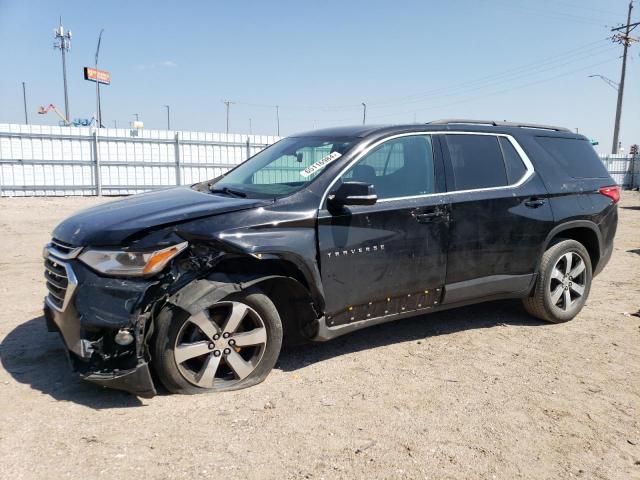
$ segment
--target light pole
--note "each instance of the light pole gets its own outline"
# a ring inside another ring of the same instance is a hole
[[[277,105],[274,107],[276,108],[277,126],[277,136],[280,136],[280,125],[279,110],[279,106]]]
[[[25,120],[25,124],[28,124],[28,114],[26,96],[26,89],[25,82],[22,82],[23,98],[24,110]]]
[[[590,78],[600,78],[612,88],[617,91],[619,90],[619,84],[605,76],[597,74],[587,76]]]
[[[104,29],[101,29],[99,35],[95,57],[95,73],[96,95],[96,128],[103,128],[102,121],[101,111],[100,96],[100,91],[98,69],[99,52],[101,43],[101,39]]]
[[[167,130],[170,130],[170,106],[168,105],[164,105],[165,109],[166,107],[167,119]]]
[[[362,102],[361,104],[363,107],[363,119],[362,124],[364,125],[366,122],[366,111],[367,107],[366,103]]]
[[[60,23],[58,28],[54,30],[56,42],[53,47],[61,50],[63,74],[64,93],[65,105],[65,117],[67,126],[70,122],[69,104],[68,95],[66,65],[66,53],[70,48],[70,43],[72,36],[72,31],[65,31],[60,17]]]

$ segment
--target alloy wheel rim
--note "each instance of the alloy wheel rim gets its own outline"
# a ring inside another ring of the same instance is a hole
[[[174,358],[179,371],[188,382],[201,388],[211,388],[227,386],[245,379],[255,370],[263,357],[267,342],[267,331],[264,321],[256,311],[244,303],[231,301],[223,301],[215,304],[188,318],[181,327],[176,338],[174,349]]]
[[[585,290],[585,281],[586,267],[584,259],[576,252],[572,251],[564,254],[559,258],[551,272],[551,278],[549,284],[549,291],[552,304],[564,311],[568,310],[578,301],[583,297]]]

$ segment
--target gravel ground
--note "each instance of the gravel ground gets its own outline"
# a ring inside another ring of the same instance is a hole
[[[640,306],[640,194],[627,192],[621,201],[620,222],[613,259],[595,281],[585,310],[569,324],[553,325],[541,323],[527,316],[516,301],[493,302],[374,327],[328,343],[285,350],[267,382],[246,390],[222,394],[193,396],[161,395],[147,401],[82,382],[71,375],[57,335],[47,333],[40,308],[45,291],[40,252],[56,223],[76,210],[104,200],[92,198],[0,198],[0,228],[4,235],[0,258],[0,406],[0,478],[279,478],[442,478],[621,479],[640,478],[640,318],[632,315]]]

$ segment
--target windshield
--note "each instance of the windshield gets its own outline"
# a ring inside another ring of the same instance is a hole
[[[354,143],[355,138],[299,137],[288,137],[265,149],[231,171],[210,187],[212,192],[245,197],[272,198],[289,195],[305,187],[324,170],[326,166],[340,158]]]

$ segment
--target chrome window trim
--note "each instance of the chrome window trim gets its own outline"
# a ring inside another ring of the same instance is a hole
[[[386,202],[402,200],[408,200],[429,197],[452,195],[467,193],[503,190],[516,188],[522,185],[532,176],[535,171],[532,162],[514,137],[508,134],[487,132],[445,131],[418,131],[414,132],[404,133],[394,135],[380,140],[371,145],[361,152],[353,159],[337,174],[323,194],[319,207],[321,211],[325,205],[330,191],[338,180],[345,174],[347,170],[360,160],[373,149],[386,142],[394,139],[408,136],[435,135],[480,135],[500,137],[504,137],[512,144],[526,168],[526,170],[522,177],[515,183],[503,186],[441,192],[379,199],[375,204]]]

